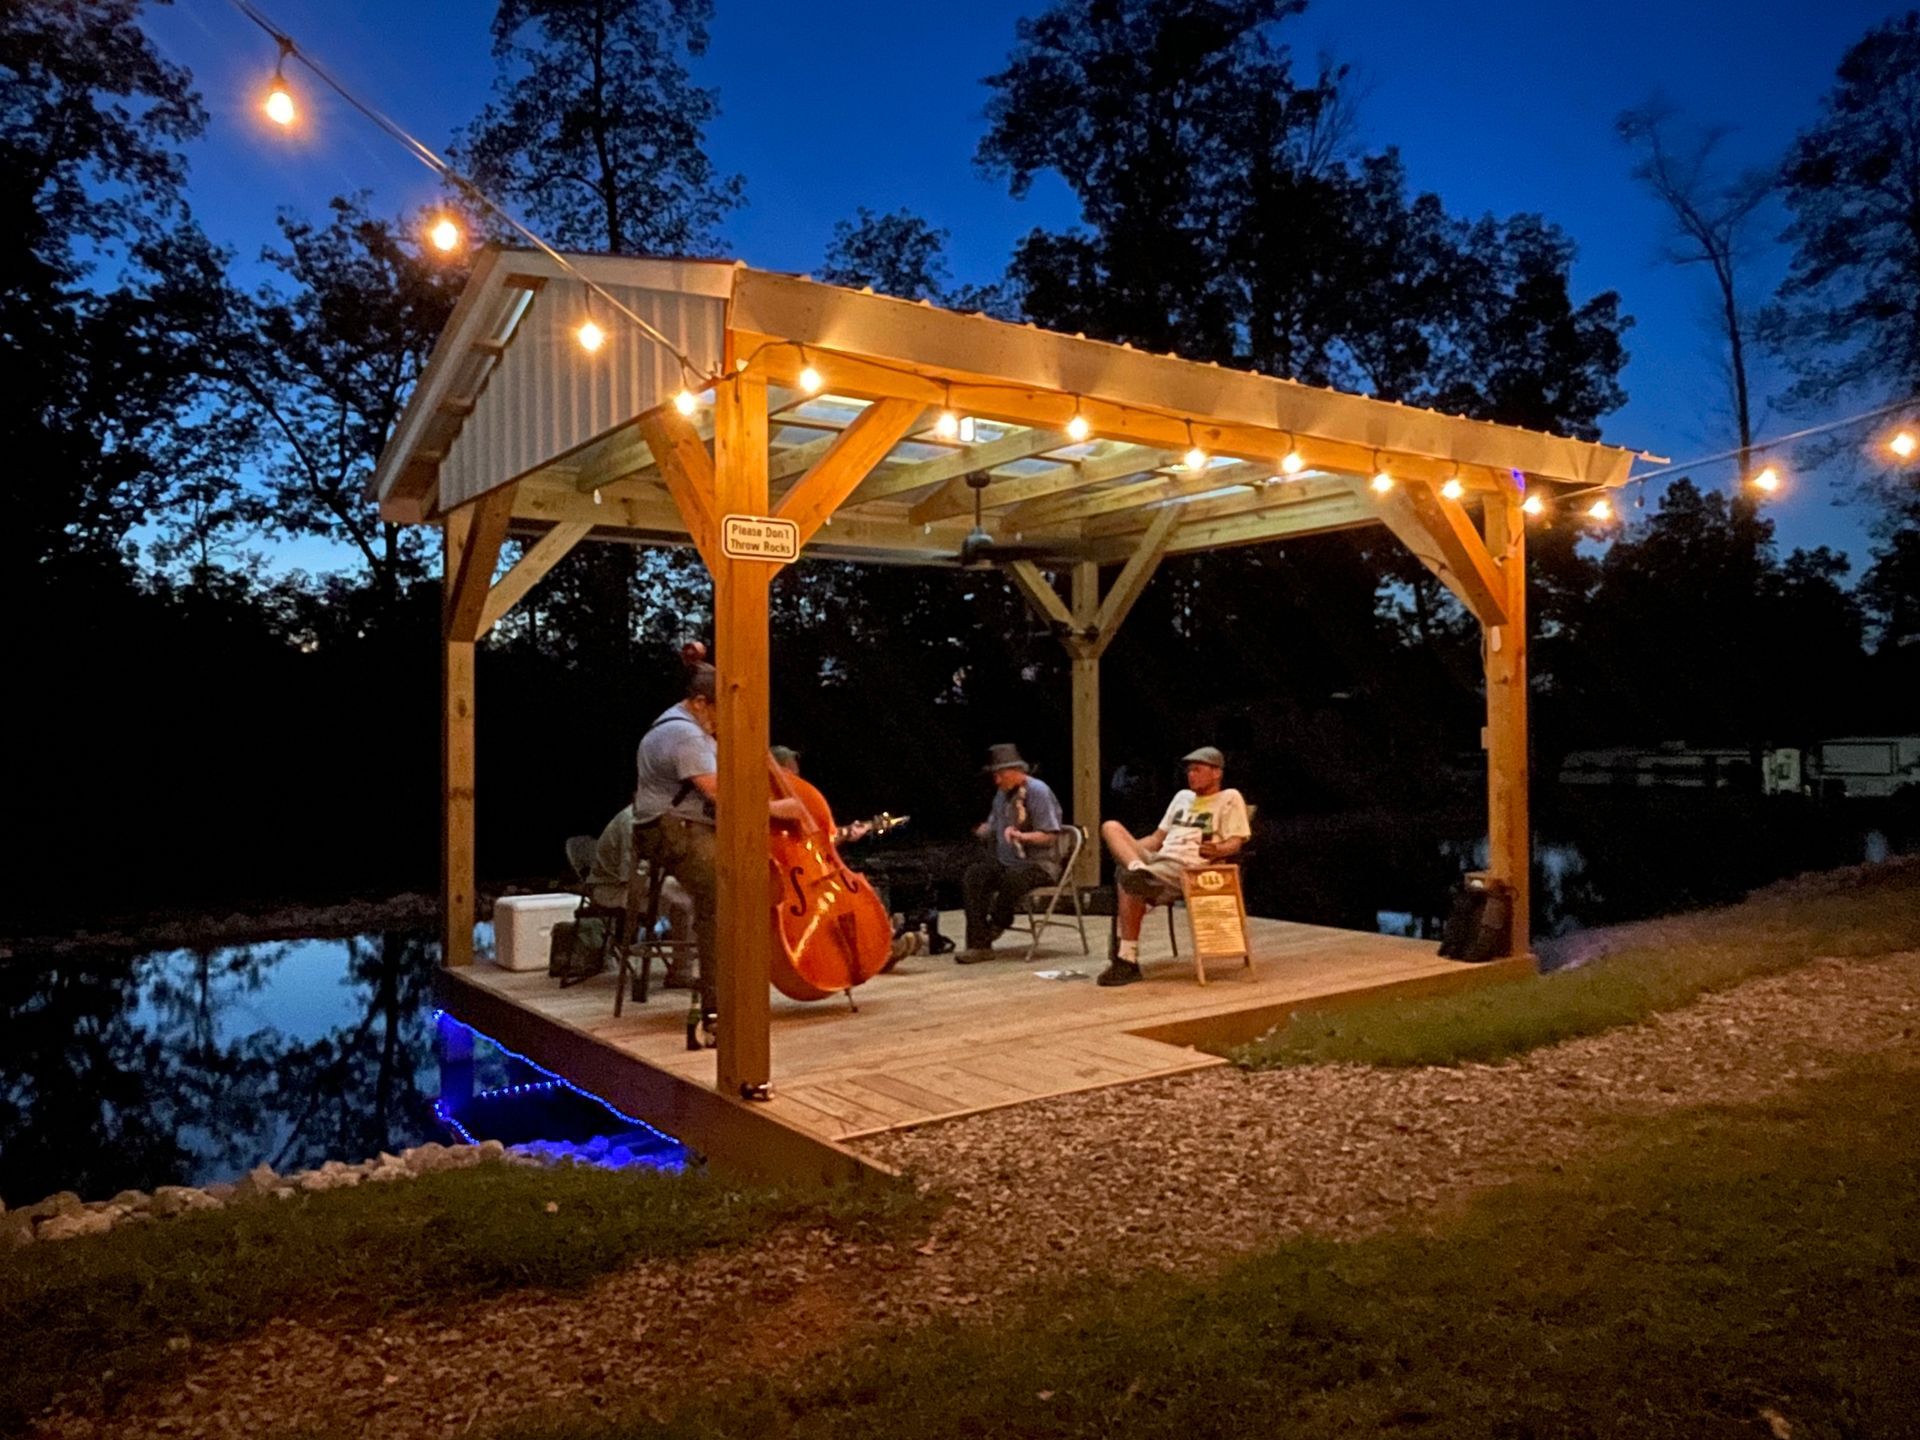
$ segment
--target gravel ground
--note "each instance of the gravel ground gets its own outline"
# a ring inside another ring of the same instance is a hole
[[[628,1269],[573,1297],[517,1296],[373,1329],[342,1331],[278,1322],[256,1337],[202,1354],[183,1389],[141,1396],[115,1417],[60,1416],[42,1428],[46,1436],[186,1434],[246,1438],[321,1426],[404,1438],[479,1434],[512,1412],[559,1402],[584,1410],[615,1400],[669,1405],[692,1387],[871,1342],[936,1314],[986,1314],[1018,1303],[1034,1282],[1150,1266],[1199,1273],[1247,1249],[1302,1231],[1345,1236],[1430,1216],[1481,1188],[1602,1146],[1615,1127],[1677,1107],[1758,1100],[1862,1055],[1895,1053],[1920,1064],[1920,951],[1864,961],[1818,961],[1785,975],[1751,982],[1639,1026],[1562,1045],[1498,1066],[1390,1071],[1340,1065],[1247,1074],[1227,1068],[994,1112],[867,1142],[867,1151],[954,1197],[924,1238],[885,1246],[847,1243],[820,1231],[780,1230],[750,1249]]]

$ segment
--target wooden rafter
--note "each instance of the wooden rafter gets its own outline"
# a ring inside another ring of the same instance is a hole
[[[448,589],[444,616],[446,639],[457,642],[472,642],[478,638],[487,594],[511,518],[515,485],[507,484],[480,496],[469,505],[472,517],[458,557],[458,569]]]
[[[569,521],[558,523],[527,548],[511,568],[489,589],[480,618],[477,636],[484,636],[560,562],[593,529],[590,522]]]
[[[1271,478],[1271,467],[1250,463],[1213,467],[1197,473],[1183,471],[1173,476],[1157,476],[1129,484],[1108,486],[1092,493],[1076,493],[1017,506],[1003,518],[1003,524],[1026,533],[1235,486],[1253,484]]]
[[[1333,531],[1368,527],[1379,523],[1378,516],[1369,504],[1347,492],[1307,499],[1294,498],[1262,504],[1253,496],[1231,513],[1184,517],[1182,527],[1170,540],[1166,554],[1181,554],[1228,548]],[[1137,531],[1085,540],[1079,553],[1102,564],[1124,560],[1136,542]]]
[[[924,408],[916,401],[888,398],[873,403],[836,437],[825,453],[781,499],[774,515],[797,523],[800,544],[804,546],[889,451],[918,421]]]
[[[1147,472],[1170,462],[1173,456],[1165,452],[1132,445],[1121,445],[1100,453],[1024,475],[1011,475],[992,480],[979,495],[982,510],[993,510],[1077,491],[1105,482]],[[956,493],[950,485],[914,506],[908,518],[924,523],[972,511],[972,491],[963,485]]]
[[[965,476],[1069,446],[1074,442],[1058,430],[1026,428],[987,443],[966,447],[940,457],[903,467],[888,476],[874,476],[856,492],[855,503],[864,503],[918,491],[937,484],[959,481]],[[933,397],[902,396],[919,399],[923,405],[933,403]]]
[[[662,477],[682,517],[692,541],[711,570],[717,551],[717,523],[714,506],[715,480],[714,463],[691,420],[662,407],[639,418],[639,431],[660,463]]]

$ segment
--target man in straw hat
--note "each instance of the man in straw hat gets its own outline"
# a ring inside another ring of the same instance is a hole
[[[1060,804],[1050,787],[1034,775],[1014,744],[991,745],[985,771],[993,778],[995,793],[988,819],[974,833],[990,843],[993,852],[970,866],[962,876],[966,920],[965,947],[955,954],[956,963],[969,964],[992,958],[992,941],[1012,925],[1016,908],[1031,888],[1057,883],[1062,869],[1056,841],[1064,825]]]
[[[1188,787],[1177,792],[1153,834],[1135,838],[1117,821],[1105,822],[1101,835],[1114,859],[1117,895],[1117,949],[1097,983],[1104,986],[1126,985],[1143,978],[1139,963],[1139,938],[1145,914],[1151,906],[1181,899],[1183,870],[1232,860],[1252,833],[1247,805],[1239,790],[1221,788],[1226,758],[1218,748],[1208,745],[1196,749],[1184,757]]]

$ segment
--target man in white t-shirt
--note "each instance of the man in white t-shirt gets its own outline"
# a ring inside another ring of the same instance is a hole
[[[1233,860],[1251,835],[1250,819],[1245,800],[1237,789],[1222,789],[1225,756],[1214,746],[1202,746],[1184,757],[1188,787],[1176,793],[1157,829],[1147,837],[1134,837],[1116,820],[1102,825],[1102,836],[1116,864],[1118,949],[1098,981],[1101,986],[1125,985],[1143,978],[1138,959],[1139,937],[1145,915],[1151,905],[1169,903],[1182,897],[1182,873],[1188,869]]]

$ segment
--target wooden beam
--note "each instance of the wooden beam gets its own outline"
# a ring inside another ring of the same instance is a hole
[[[1167,452],[1131,445],[1119,445],[1100,453],[1028,474],[1008,476],[994,480],[980,494],[981,509],[992,510],[1083,489],[1099,483],[1153,470],[1173,459]],[[949,485],[913,506],[908,518],[923,523],[972,512],[972,489],[963,485]]]
[[[1124,620],[1143,592],[1159,564],[1174,530],[1183,522],[1179,507],[1169,506],[1156,513],[1140,542],[1101,602],[1095,618],[1096,637],[1091,644],[1096,659],[1110,646]]]
[[[1082,641],[1078,649],[1070,649],[1073,768],[1073,820],[1088,833],[1075,880],[1081,886],[1099,883],[1103,844],[1100,833],[1103,792],[1100,723],[1100,655]],[[1098,566],[1091,562],[1078,562],[1071,568],[1071,619],[1076,630],[1084,633],[1095,628],[1099,609]]]
[[[564,558],[591,530],[591,524],[584,522],[560,522],[530,546],[488,592],[482,612],[476,638],[482,638]]]
[[[771,1079],[770,1002],[771,948],[767,753],[769,738],[769,585],[775,566],[762,561],[729,559],[715,550],[704,551],[714,578],[718,684],[719,790],[717,800],[716,866],[718,879],[717,954],[706,962],[718,965],[719,1034],[718,1083],[724,1095],[762,1094]],[[766,382],[755,376],[735,374],[717,384],[712,514],[766,515],[768,507]]]
[[[889,398],[874,402],[837,436],[815,465],[782,497],[774,515],[797,523],[800,543],[803,547],[902,437],[918,422],[924,408],[916,401]]]
[[[458,572],[447,596],[444,616],[446,639],[472,643],[479,637],[483,610],[513,510],[515,482],[487,492],[460,509],[471,512],[472,517],[460,555]]]
[[[639,429],[660,466],[663,479],[694,544],[712,572],[717,556],[717,469],[691,420],[663,407],[639,417]],[[758,418],[759,433],[765,434],[765,411]],[[764,474],[765,455],[763,446],[760,474]],[[719,438],[716,420],[716,450]]]
[[[475,911],[474,745],[475,643],[444,633],[442,642],[443,678],[441,716],[441,936],[443,965],[458,967],[472,964]],[[475,516],[473,507],[464,507],[443,519],[443,610],[452,613]]]
[[[1075,444],[1057,429],[1027,428],[986,443],[967,447],[934,459],[906,466],[890,476],[872,478],[855,493],[859,504],[912,492],[1023,459]],[[919,520],[942,518],[936,515],[910,517]]]
[[[1039,566],[1027,558],[1006,562],[1003,568],[1030,607],[1041,618],[1056,628],[1065,643],[1077,637],[1079,629],[1074,616]]]
[[[1514,485],[1486,502],[1487,545],[1494,555],[1506,622],[1484,626],[1484,655],[1487,701],[1485,743],[1488,759],[1489,865],[1493,877],[1509,886],[1512,902],[1512,957],[1530,957],[1531,897],[1527,632],[1526,609],[1526,533],[1519,486]]]
[[[1034,501],[1016,507],[1002,519],[1004,525],[1029,532],[1238,485],[1255,485],[1272,477],[1271,468],[1253,462],[1213,467],[1198,473],[1182,470],[1178,475],[1145,479],[1133,484],[1106,487],[1092,494],[1078,493]]]
[[[1356,479],[1349,482],[1353,494],[1372,500],[1384,525],[1438,578],[1484,626],[1505,623],[1504,587],[1493,573],[1490,558],[1459,507],[1444,501],[1420,480],[1404,480],[1382,495]]]
[[[1167,554],[1193,553],[1377,525],[1380,517],[1368,503],[1348,494],[1291,503],[1276,503],[1230,515],[1205,518],[1187,517],[1167,546]],[[1080,545],[1083,556],[1101,563],[1121,563],[1132,553],[1135,541],[1131,534],[1087,539]]]
[[[1441,482],[1457,475],[1471,490],[1494,490],[1507,472],[1484,464],[1461,464],[1429,454],[1379,448],[1367,443],[1313,434],[1310,429],[1222,421],[1200,410],[1187,417],[1037,386],[1023,387],[1003,376],[926,367],[909,373],[892,360],[879,363],[837,351],[830,356],[834,393],[869,398],[892,394],[934,406],[951,395],[952,408],[997,422],[1061,431],[1076,413],[1083,416],[1100,439],[1127,441],[1178,455],[1196,443],[1215,455],[1276,463],[1296,449],[1310,470],[1369,477],[1385,461],[1397,476]],[[781,383],[794,383],[801,365],[791,344],[753,330],[735,330],[735,343],[744,354],[764,345],[753,369]],[[1584,443],[1541,436],[1529,438],[1551,446],[1594,450]],[[1313,398],[1332,405],[1360,399],[1320,391]],[[1437,414],[1432,419],[1443,431],[1457,423]],[[1239,377],[1221,371],[1221,384],[1262,377]],[[1466,421],[1487,432],[1499,428]]]

